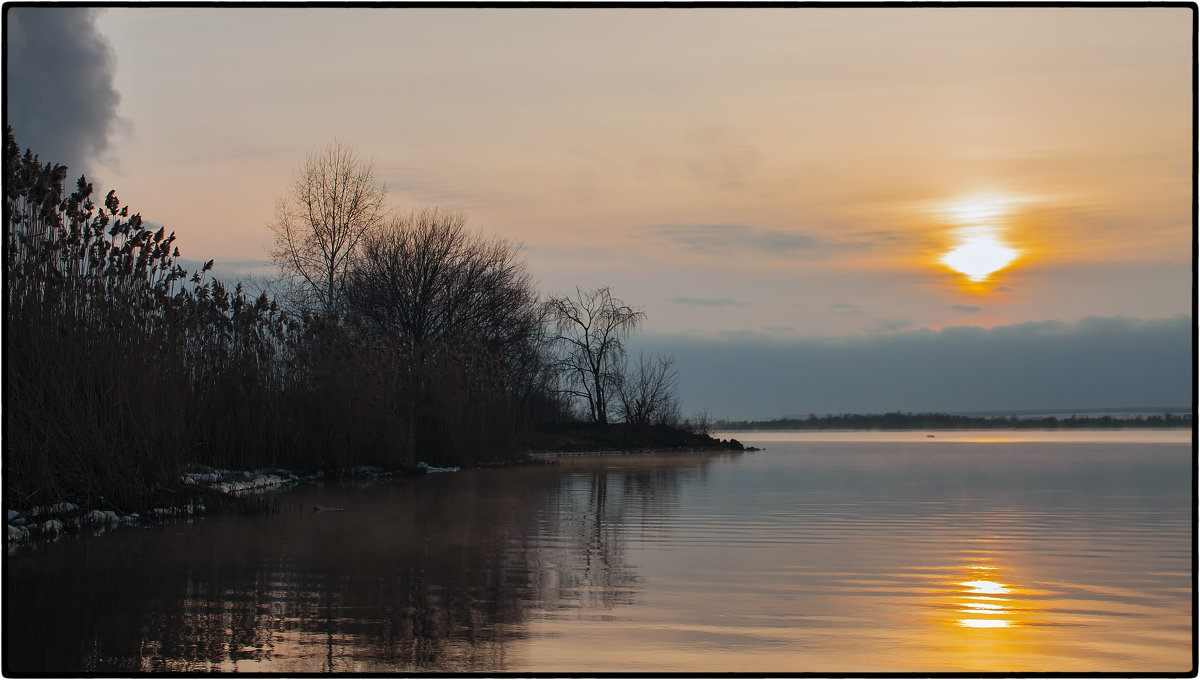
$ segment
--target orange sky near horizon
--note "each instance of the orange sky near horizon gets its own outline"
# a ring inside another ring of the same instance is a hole
[[[474,227],[524,243],[533,274],[547,292],[603,285],[648,311],[647,330],[704,334],[748,332],[777,337],[864,333],[1098,316],[1167,317],[1191,312],[1192,166],[1192,13],[1188,8],[1068,8],[282,9],[121,7],[104,9],[97,23],[115,50],[122,128],[92,174],[145,217],[176,231],[185,258],[216,258],[230,271],[248,271],[267,256],[273,206],[305,152],[340,137],[371,157],[397,211],[437,206],[464,211]],[[1018,251],[1011,264],[974,283],[941,261],[973,225],[963,202],[1005,207],[984,219],[985,240]]]

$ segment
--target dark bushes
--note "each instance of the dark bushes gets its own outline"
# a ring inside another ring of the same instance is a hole
[[[147,225],[109,193],[100,207],[92,202],[92,187],[81,177],[75,190],[64,197],[65,167],[44,165],[28,151],[22,156],[9,129],[5,147],[6,283],[4,484],[12,503],[25,506],[71,498],[136,506],[175,486],[188,462],[231,468],[286,467],[308,469],[368,465],[410,467],[420,460],[443,465],[501,461],[520,455],[517,402],[499,349],[464,340],[414,344],[373,330],[356,317],[288,315],[264,295],[256,299],[203,276],[213,262],[191,274],[178,264],[174,237]]]

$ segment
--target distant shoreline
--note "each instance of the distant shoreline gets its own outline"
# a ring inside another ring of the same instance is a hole
[[[1062,418],[1054,416],[970,416],[934,413],[916,414],[898,412],[883,414],[852,414],[750,421],[716,421],[713,430],[728,432],[775,430],[814,431],[857,430],[892,430],[896,431],[919,430],[1012,430],[1099,429],[1192,429],[1192,414],[1165,413],[1135,417],[1085,416],[1074,415]]]

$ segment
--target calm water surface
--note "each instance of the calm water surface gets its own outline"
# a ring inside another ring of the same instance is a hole
[[[1187,672],[1192,666],[1192,455],[1189,432],[1130,441],[976,441],[950,434],[859,437],[857,441],[740,436],[768,450],[742,454],[643,455],[563,458],[553,465],[443,474],[371,484],[298,487],[280,494],[281,513],[259,517],[226,517],[80,537],[20,550],[6,558],[5,670],[62,672],[227,670],[286,672],[346,671],[621,672]],[[342,511],[314,513],[313,506],[336,506]]]

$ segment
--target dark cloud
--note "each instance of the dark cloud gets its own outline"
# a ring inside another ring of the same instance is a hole
[[[729,298],[703,298],[681,297],[675,297],[671,301],[679,304],[714,307],[733,306],[746,306],[746,303]]]
[[[750,334],[705,340],[676,336],[643,336],[632,349],[673,355],[680,375],[680,389],[685,413],[703,409],[718,417],[759,418],[812,413],[911,411],[978,411],[1188,406],[1193,396],[1192,317],[1182,316],[1170,319],[1140,320],[1117,317],[1089,318],[1073,323],[1058,321],[1030,322],[997,327],[955,326],[938,331],[926,329],[883,335],[825,339],[790,339]]]
[[[950,308],[957,311],[969,313],[973,313],[981,311],[981,307],[968,305],[955,304]]]
[[[737,224],[714,224],[710,225],[657,225],[646,229],[644,233],[648,237],[674,244],[702,254],[734,254],[752,252],[774,255],[785,255],[814,250],[824,245],[816,238],[806,234],[780,230],[759,228]]]
[[[109,135],[115,125],[119,95],[114,88],[115,56],[108,42],[95,26],[96,8],[43,6],[8,9],[6,57],[7,95],[6,124],[12,125],[18,144],[31,149],[44,161],[66,164],[76,176],[85,171],[87,165],[110,149]]]

